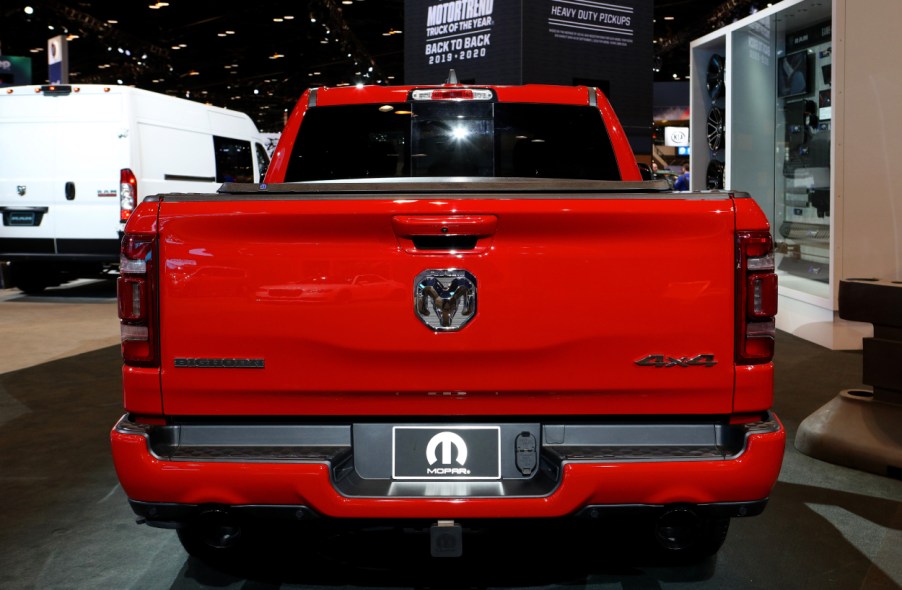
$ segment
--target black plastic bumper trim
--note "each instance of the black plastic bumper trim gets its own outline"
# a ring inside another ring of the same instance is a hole
[[[321,520],[348,522],[349,519],[330,519],[304,505],[237,505],[158,503],[128,500],[138,523],[158,528],[177,529],[187,525],[204,512],[210,510],[226,511],[238,519],[260,521],[304,522]],[[736,518],[757,516],[763,512],[768,502],[767,498],[755,501],[691,504],[686,503],[670,504],[589,505],[572,515],[559,520],[593,521],[608,519],[654,516],[673,508],[689,509],[701,517],[718,518]],[[467,519],[477,521],[485,519]]]

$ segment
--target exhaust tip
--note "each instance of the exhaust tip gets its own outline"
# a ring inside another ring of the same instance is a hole
[[[669,550],[680,551],[691,548],[697,544],[702,535],[702,520],[694,510],[683,507],[666,510],[655,522],[655,538],[662,547]]]
[[[242,535],[242,527],[236,518],[227,511],[222,509],[210,509],[202,512],[198,515],[194,524],[199,532],[201,541],[208,546],[215,549],[225,549],[236,546]]]

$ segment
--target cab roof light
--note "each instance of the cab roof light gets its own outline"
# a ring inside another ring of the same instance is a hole
[[[442,88],[438,89],[422,89],[412,90],[411,99],[415,101],[446,100],[459,101],[468,100],[489,101],[493,99],[494,95],[492,91],[488,89],[462,88]]]

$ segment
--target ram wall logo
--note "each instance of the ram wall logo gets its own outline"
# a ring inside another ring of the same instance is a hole
[[[428,475],[469,475],[470,471],[464,467],[467,459],[468,450],[465,442],[461,436],[453,432],[443,431],[432,437],[426,447],[427,460],[430,466],[426,471]],[[438,462],[442,466],[431,467]],[[460,467],[452,466],[456,462]],[[440,450],[440,456],[436,453]]]
[[[477,305],[477,282],[475,277],[466,270],[450,269],[431,269],[421,272],[415,279],[414,299],[415,311],[419,319],[427,326],[436,331],[458,331],[475,316]]]

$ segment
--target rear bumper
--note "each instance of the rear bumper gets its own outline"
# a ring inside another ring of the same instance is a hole
[[[12,238],[2,237],[0,241],[0,260],[13,261],[58,261],[62,262],[73,261],[107,262],[112,263],[119,261],[119,239],[77,239],[55,238]]]
[[[125,415],[111,432],[113,457],[119,478],[136,512],[152,524],[177,526],[199,507],[214,505],[299,518],[314,515],[339,518],[392,519],[465,519],[590,517],[612,511],[650,509],[677,504],[690,505],[719,516],[747,516],[761,512],[780,471],[786,435],[776,415],[769,414],[758,423],[742,425],[714,424],[677,424],[511,425],[514,432],[535,427],[541,441],[537,469],[527,475],[505,468],[501,478],[493,481],[396,481],[365,462],[365,455],[379,443],[362,445],[370,426],[230,425],[151,426],[134,423]]]

